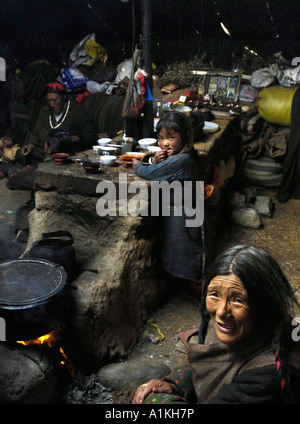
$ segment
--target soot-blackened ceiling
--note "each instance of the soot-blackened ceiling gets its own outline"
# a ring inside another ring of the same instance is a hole
[[[288,60],[300,55],[298,38],[299,30],[300,2],[296,0],[212,0],[149,0],[152,8],[152,42],[153,60],[159,62],[166,60],[185,60],[206,49],[206,41],[210,38],[239,45],[246,45],[264,55],[271,55],[276,51],[282,50]],[[139,43],[142,26],[141,0],[130,0],[126,2],[117,0],[1,0],[0,5],[1,22],[0,29],[1,52],[4,56],[6,48],[21,66],[39,58],[45,58],[51,61],[59,62],[62,56],[61,48],[69,49],[87,35],[94,32],[99,43],[108,49],[110,59],[116,64],[126,57],[131,57],[132,46]],[[221,21],[229,31],[231,36],[225,34],[221,27]],[[177,50],[170,47],[182,45]],[[174,51],[177,52],[178,57],[174,57]]]

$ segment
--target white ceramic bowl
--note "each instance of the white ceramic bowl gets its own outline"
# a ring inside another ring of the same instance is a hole
[[[101,146],[100,152],[101,150],[101,155],[115,155],[116,149],[115,147]]]
[[[188,106],[182,105],[176,105],[174,109],[175,111],[183,113],[187,115],[187,116],[191,116],[192,110],[192,108]]]
[[[100,154],[101,150],[101,146],[97,145],[98,146],[93,146],[93,149],[96,155]]]
[[[123,153],[127,155],[136,156],[142,157],[146,154],[140,152],[126,151],[128,152]]]
[[[103,146],[108,146],[106,145],[112,142],[112,139],[108,138],[101,138],[97,140],[98,144],[98,145]]]
[[[153,153],[154,153],[161,150],[162,149],[158,146],[155,146],[151,145],[147,147],[148,151],[152,152]]]
[[[138,142],[141,148],[145,150],[151,145],[154,145],[157,141],[156,139],[152,138],[143,138],[145,139],[140,139]]]
[[[102,164],[107,165],[114,165],[116,161],[117,157],[118,156],[108,155],[103,155],[105,156],[100,156],[100,160]]]

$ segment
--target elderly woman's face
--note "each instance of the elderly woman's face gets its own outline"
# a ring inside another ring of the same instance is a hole
[[[218,339],[222,342],[229,345],[234,344],[250,336],[253,329],[253,314],[249,306],[247,293],[240,279],[234,275],[229,275],[225,276],[217,276],[212,279],[208,287],[206,301],[206,306],[215,328]]]

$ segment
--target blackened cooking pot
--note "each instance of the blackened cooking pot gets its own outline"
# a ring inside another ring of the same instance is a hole
[[[33,244],[29,252],[29,258],[36,258],[45,259],[63,266],[67,272],[68,280],[69,281],[73,279],[75,275],[76,265],[76,257],[75,250],[72,245],[73,245],[74,241],[72,234],[67,231],[55,231],[57,232],[43,233],[42,235],[42,239]]]
[[[0,262],[0,317],[4,318],[6,326],[6,341],[31,340],[46,334],[55,329],[60,328],[66,317],[68,306],[67,298],[65,288],[67,277],[66,272],[62,266],[42,259],[26,259],[17,259]]]

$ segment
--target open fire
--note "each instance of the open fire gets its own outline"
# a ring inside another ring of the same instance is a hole
[[[60,337],[59,332],[60,331],[55,330],[54,331],[35,339],[27,341],[18,341],[16,342],[27,346],[37,344],[39,345],[46,344],[50,347],[56,346],[57,343]]]
[[[55,348],[61,340],[60,330],[53,330],[53,331],[47,334],[32,340],[26,341],[15,341],[18,343],[26,346],[35,345],[44,345],[49,348]],[[61,362],[60,360],[60,365],[66,365],[68,370],[72,376],[73,377],[74,377],[75,371],[74,367],[71,362],[68,358],[64,351],[62,347],[60,345],[59,350],[59,351],[62,357]]]

